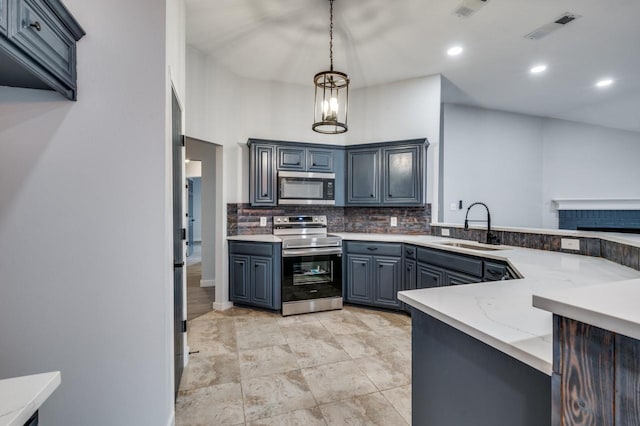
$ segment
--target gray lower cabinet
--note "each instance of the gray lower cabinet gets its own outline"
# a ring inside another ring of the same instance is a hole
[[[512,275],[507,265],[496,261],[486,261],[477,257],[406,244],[352,241],[345,241],[342,246],[346,257],[345,268],[345,286],[344,297],[346,302],[386,308],[410,310],[408,306],[397,299],[398,291],[457,285],[509,279]]]
[[[77,95],[76,74],[76,44],[86,33],[59,0],[0,0],[0,65],[0,85],[41,89],[55,90],[71,100],[75,100]]]
[[[345,242],[343,246],[346,256],[346,275],[345,298],[347,302],[396,309],[402,309],[402,304],[396,297],[402,286],[403,275],[402,270],[402,244],[351,242]]]
[[[243,304],[277,310],[281,308],[281,244],[229,241],[229,275],[230,297],[234,303]]]
[[[371,274],[373,258],[369,256],[347,254],[346,258],[347,260],[346,266],[347,270],[346,291],[345,297],[347,302],[369,304],[373,302],[372,285],[373,280]]]

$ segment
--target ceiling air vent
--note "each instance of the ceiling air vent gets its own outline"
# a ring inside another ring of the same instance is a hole
[[[489,0],[464,0],[460,6],[454,10],[454,14],[462,18],[467,18],[474,14],[484,6]]]
[[[580,15],[569,13],[568,12],[563,14],[551,23],[542,26],[538,28],[523,37],[528,39],[535,40],[539,40],[553,32],[563,27],[573,21],[581,17]]]

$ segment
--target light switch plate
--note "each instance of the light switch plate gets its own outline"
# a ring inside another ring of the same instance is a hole
[[[580,241],[581,240],[577,239],[561,238],[561,248],[567,250],[572,250],[579,251],[580,249]]]
[[[447,228],[442,228],[441,230],[441,234],[443,237],[447,237],[450,236],[450,230]]]
[[[390,220],[390,226],[393,227],[397,227],[397,217],[391,217]]]
[[[266,227],[267,225],[267,217],[260,217],[260,226],[262,227]]]

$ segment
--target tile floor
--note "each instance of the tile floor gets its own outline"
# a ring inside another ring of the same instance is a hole
[[[199,352],[190,356],[190,362],[184,372],[176,407],[176,426],[267,425],[364,425],[405,426],[411,423],[411,324],[409,316],[349,306],[342,310],[287,317],[267,312],[235,307],[225,312],[210,312],[189,322],[188,338],[190,350]]]

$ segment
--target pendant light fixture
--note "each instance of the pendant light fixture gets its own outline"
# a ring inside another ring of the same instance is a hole
[[[333,0],[329,0],[330,8],[330,27],[329,36],[330,70],[317,73],[314,77],[315,93],[315,105],[313,130],[319,133],[330,134],[339,134],[348,131],[347,120],[349,78],[346,74],[338,71],[334,71],[333,62]]]

